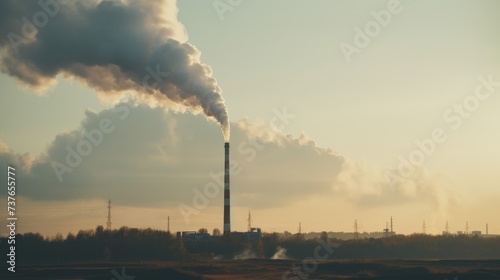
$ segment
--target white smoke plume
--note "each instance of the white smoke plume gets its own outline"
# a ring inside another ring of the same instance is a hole
[[[232,259],[237,260],[244,260],[248,259],[255,258],[257,257],[255,253],[251,249],[247,248],[244,251],[237,255]]]
[[[279,259],[288,259],[288,258],[286,254],[287,250],[286,249],[279,246],[278,246],[276,251],[274,255],[270,258],[274,260]]]
[[[220,88],[213,77],[211,68],[200,62],[200,51],[187,42],[187,35],[183,26],[177,19],[177,8],[175,0],[142,0],[130,1],[108,0],[68,1],[45,0],[37,1],[24,1],[6,0],[0,2],[0,70],[37,91],[43,91],[55,84],[57,76],[76,79],[92,88],[102,96],[107,97],[128,92],[134,92],[142,96],[152,96],[159,105],[166,106],[176,104],[195,112],[202,112],[209,118],[216,120],[221,126],[225,140],[229,141],[229,127],[228,114]]]

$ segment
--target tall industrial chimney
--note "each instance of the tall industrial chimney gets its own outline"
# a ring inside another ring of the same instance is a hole
[[[225,166],[224,181],[224,223],[223,234],[227,234],[231,232],[230,213],[230,175],[229,168],[230,170],[229,159],[229,142],[226,142],[224,148],[225,146],[225,163],[224,168]]]

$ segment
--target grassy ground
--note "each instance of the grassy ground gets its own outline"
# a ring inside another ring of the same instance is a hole
[[[385,261],[377,260],[347,260],[337,261],[303,262],[299,260],[273,260],[251,259],[249,260],[227,260],[168,262],[104,262],[76,263],[41,265],[19,265],[16,269],[16,273],[12,273],[5,270],[0,274],[0,279],[96,279],[117,280],[168,279],[184,279],[188,280],[207,279],[221,280],[226,279],[288,279],[292,280],[317,279],[370,279],[439,280],[479,280],[500,279],[500,260],[389,260]]]

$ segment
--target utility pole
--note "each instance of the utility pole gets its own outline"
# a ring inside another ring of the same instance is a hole
[[[107,209],[108,207],[108,213],[106,226],[106,230],[111,231],[111,201],[112,200],[108,199],[108,204]]]

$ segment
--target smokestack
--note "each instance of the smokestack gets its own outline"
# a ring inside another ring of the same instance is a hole
[[[230,181],[229,176],[230,178],[229,167],[230,169],[229,160],[229,142],[225,142],[225,153],[224,176],[224,221],[223,234],[227,234],[231,232],[230,213]]]

